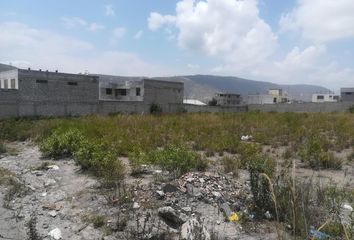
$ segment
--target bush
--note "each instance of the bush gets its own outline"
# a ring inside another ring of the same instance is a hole
[[[98,215],[93,217],[92,217],[91,221],[92,221],[94,228],[99,228],[105,225],[105,221],[106,221],[104,216]]]
[[[208,104],[210,106],[217,106],[217,100],[215,98],[211,98],[213,99],[209,101]]]
[[[40,149],[44,154],[45,156],[50,157],[56,158],[72,156],[78,149],[79,147],[82,143],[84,139],[83,135],[79,130],[75,129],[71,129],[63,132],[60,129],[55,131],[54,130],[53,134],[46,139],[40,143]]]
[[[186,147],[182,145],[173,145],[169,144],[163,149],[154,150],[149,153],[137,152],[131,154],[129,159],[134,169],[138,169],[143,164],[152,164],[160,166],[164,169],[169,171],[175,173],[176,177],[181,175],[189,171],[194,170],[202,171],[206,169],[207,165],[207,161],[198,154],[190,150]]]
[[[323,144],[323,140],[321,140],[317,137],[310,137],[312,138],[308,139],[304,146],[300,148],[299,154],[301,158],[301,160],[309,165],[309,167],[319,169],[317,168],[334,169],[340,169],[342,165],[342,161],[340,159],[336,158],[332,152],[329,152],[327,147]]]
[[[6,153],[7,150],[5,144],[4,143],[0,141],[0,154]]]
[[[228,156],[226,156],[222,158],[223,168],[224,166],[224,172],[226,173],[230,173],[230,172],[234,174],[234,176],[238,176],[238,172],[241,166],[241,162],[240,159],[234,156],[235,157]]]
[[[178,145],[168,145],[163,149],[154,151],[148,156],[151,163],[158,165],[169,171],[174,172],[178,176],[179,176],[193,169],[194,170],[202,171],[208,166],[205,160],[201,158],[201,156],[194,152],[189,150],[184,146]]]
[[[349,106],[348,112],[350,113],[354,113],[354,106],[353,104],[350,108]]]
[[[276,162],[272,159],[264,155],[258,154],[253,155],[251,160],[247,163],[247,167],[250,173],[250,181],[251,189],[255,206],[255,209],[258,214],[263,217],[263,215],[267,210],[274,215],[275,213],[274,203],[272,199],[270,188],[270,184],[268,180],[261,174],[267,175],[270,179],[272,179],[276,170]]]
[[[152,103],[150,106],[150,113],[153,114],[157,114],[162,113],[162,107],[159,105],[155,103]]]
[[[240,143],[239,147],[238,148],[238,152],[240,155],[241,166],[245,168],[247,168],[248,167],[250,162],[253,161],[254,157],[261,153],[261,148],[258,144],[252,143]]]
[[[65,156],[73,156],[78,164],[81,166],[83,170],[90,170],[97,176],[102,178],[105,185],[117,185],[117,182],[124,178],[124,166],[121,161],[117,158],[118,154],[114,151],[103,144],[97,142],[93,139],[89,139],[83,135],[81,131],[77,129],[71,129],[64,131],[58,129],[40,144],[40,147],[43,153],[47,156],[57,158]]]

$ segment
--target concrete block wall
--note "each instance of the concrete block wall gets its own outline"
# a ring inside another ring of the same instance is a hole
[[[48,72],[38,71],[18,70],[19,78],[19,97],[21,101],[29,102],[27,101],[44,102],[54,104],[82,102],[91,103],[97,103],[99,93],[98,82],[98,78],[94,76]],[[63,110],[58,109],[58,113]]]
[[[246,112],[248,111],[248,107],[246,106],[235,106],[229,107],[211,106],[201,106],[185,104],[184,106],[183,104],[184,109],[188,112],[194,113],[197,112],[213,112],[211,113],[220,112]]]
[[[264,112],[269,112],[273,111],[278,112],[346,112],[354,103],[346,102],[340,102],[332,103],[328,102],[330,103],[299,103],[285,104],[287,103],[281,104],[275,104],[253,105],[249,105],[248,107],[249,111],[256,111],[256,110]]]
[[[164,112],[170,112],[169,104],[183,104],[184,91],[184,84],[181,82],[173,82],[161,81],[157,80],[145,79],[144,82],[144,103],[149,106],[153,103],[159,104],[162,108]]]

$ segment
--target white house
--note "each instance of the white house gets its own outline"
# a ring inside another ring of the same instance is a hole
[[[313,94],[312,97],[312,102],[318,103],[329,102],[338,102],[339,100],[339,95],[334,94],[330,93],[326,94]]]

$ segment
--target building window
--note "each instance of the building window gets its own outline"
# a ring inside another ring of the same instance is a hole
[[[317,98],[317,100],[324,100],[324,96],[322,95],[318,95]]]
[[[127,94],[127,89],[115,89],[115,95],[118,96],[126,96]]]
[[[106,88],[106,95],[112,95],[112,88]]]
[[[339,100],[339,96],[334,96],[333,99],[335,100]]]
[[[273,98],[273,103],[277,103],[277,98]]]
[[[136,88],[136,96],[141,96],[141,89],[140,88]]]
[[[35,83],[38,83],[45,84],[49,82],[47,80],[43,80],[39,79],[35,81],[37,82]]]
[[[77,86],[79,84],[76,82],[68,82],[67,84],[71,86]]]

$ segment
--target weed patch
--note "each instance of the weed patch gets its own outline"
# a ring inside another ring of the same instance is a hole
[[[7,152],[7,149],[4,143],[0,141],[0,154],[3,154]]]
[[[304,146],[300,149],[299,154],[301,158],[301,160],[307,164],[312,168],[336,169],[340,169],[342,165],[342,161],[340,159],[336,158],[332,152],[328,151],[328,147],[326,146],[324,142],[317,137],[312,137],[305,142]]]
[[[207,161],[198,154],[190,150],[186,146],[180,145],[169,145],[164,148],[155,150],[148,153],[138,152],[130,155],[130,161],[133,167],[133,171],[139,170],[139,166],[144,163],[149,164],[160,166],[165,170],[169,171],[175,174],[176,177],[178,177],[189,171],[193,170],[202,171],[206,169],[207,165]]]

